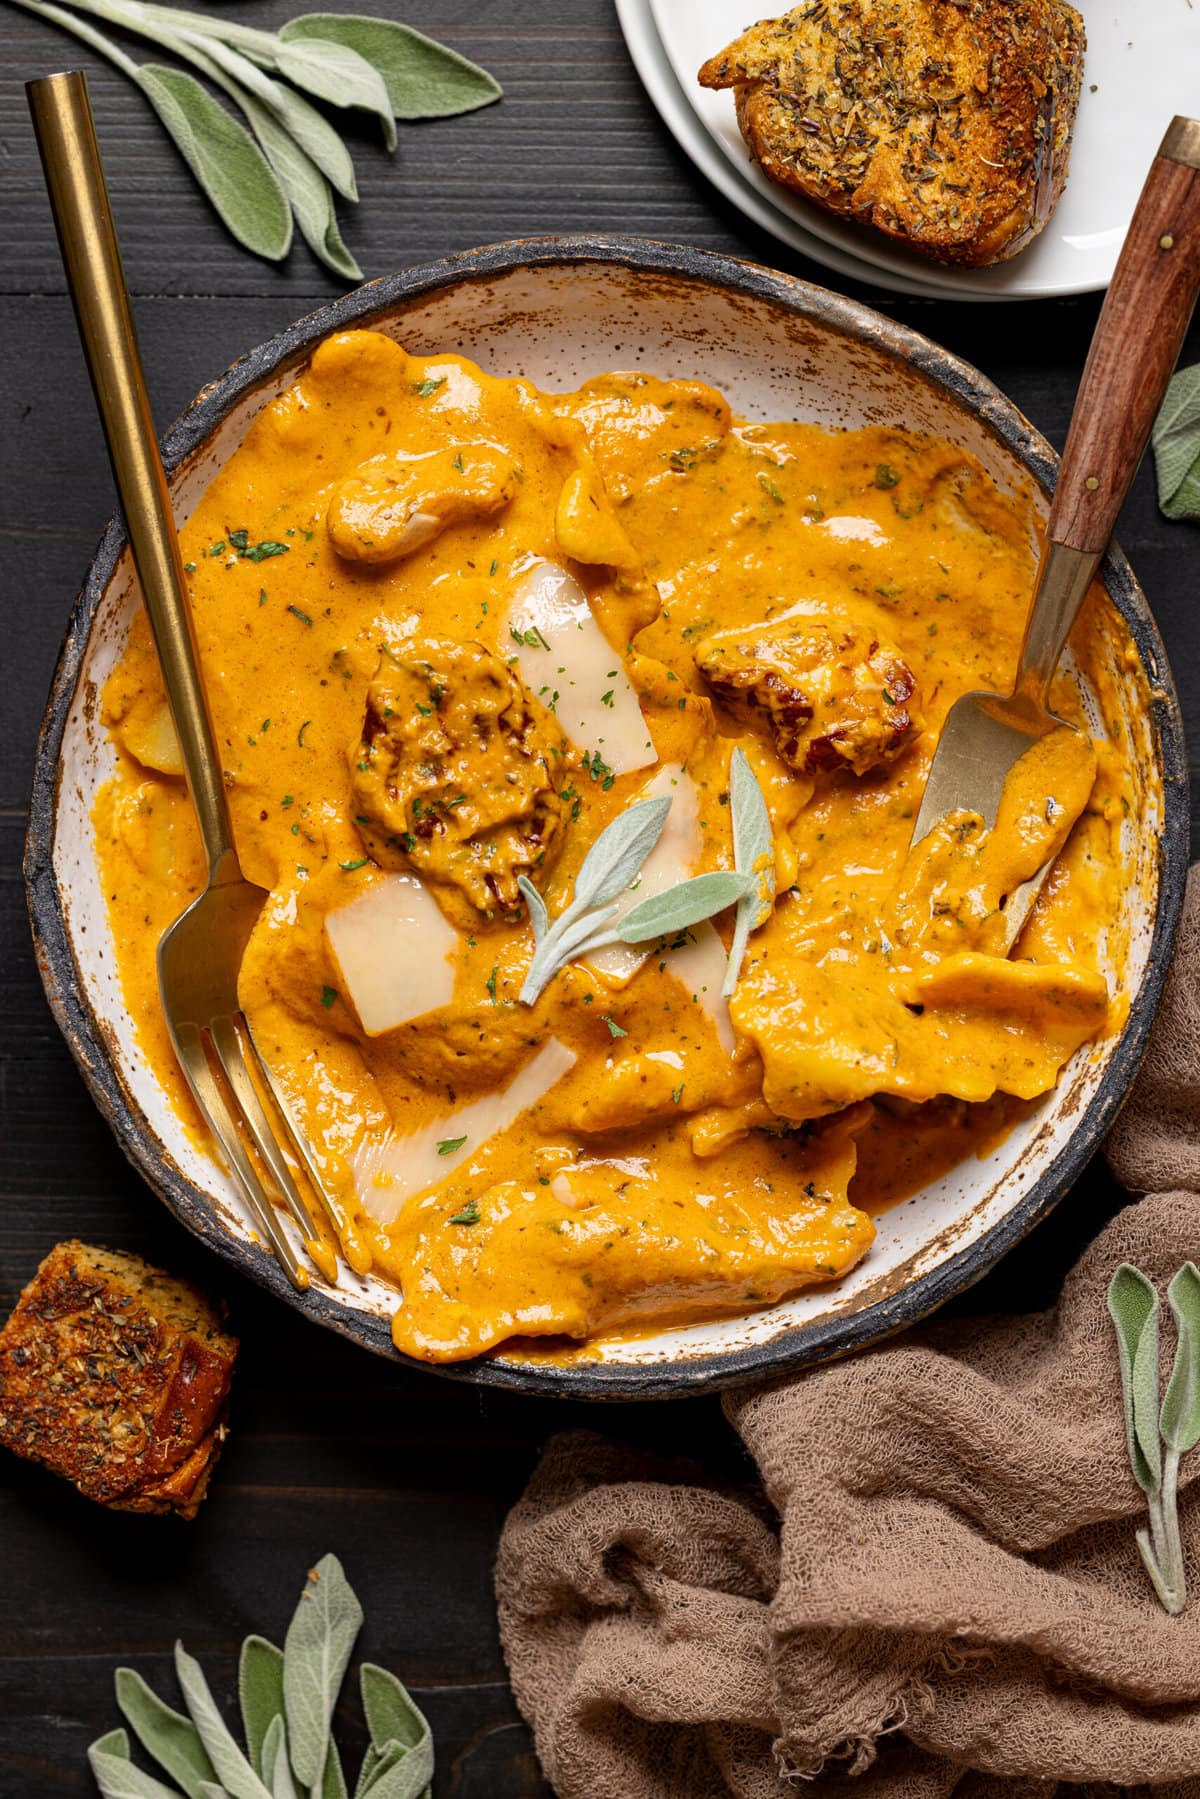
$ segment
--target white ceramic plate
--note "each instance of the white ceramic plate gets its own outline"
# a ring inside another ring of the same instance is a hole
[[[857,282],[923,297],[940,297],[937,291],[920,279],[901,275],[885,275],[858,257],[815,237],[801,222],[775,207],[771,199],[735,168],[701,122],[674,73],[653,18],[650,0],[616,0],[617,11],[631,58],[661,118],[686,154],[708,179],[752,221],[813,260]]]
[[[743,417],[813,419],[833,428],[888,422],[942,435],[975,454],[1004,489],[1032,484],[1043,496],[1055,469],[1051,451],[1005,398],[973,370],[912,331],[830,291],[731,258],[631,238],[522,240],[382,278],[305,318],[212,383],[169,435],[164,448],[177,517],[183,521],[264,405],[288,384],[326,333],[359,325],[390,332],[418,355],[458,349],[497,373],[523,374],[547,389],[567,389],[611,367],[706,379],[721,389]],[[1055,1203],[1110,1124],[1138,1064],[1161,989],[1186,877],[1187,783],[1178,704],[1150,612],[1122,556],[1112,550],[1103,567],[1111,599],[1107,657],[1124,748],[1137,760],[1140,807],[1124,826],[1129,872],[1122,896],[1130,953],[1110,972],[1127,980],[1131,1006],[1122,1034],[1078,1052],[1054,1092],[999,1145],[883,1215],[873,1250],[845,1280],[748,1314],[598,1345],[590,1361],[553,1367],[500,1355],[441,1371],[518,1390],[598,1398],[674,1393],[784,1372],[870,1343],[929,1311],[983,1273]],[[132,1160],[179,1218],[231,1262],[316,1321],[389,1355],[395,1290],[343,1273],[337,1288],[296,1293],[254,1236],[225,1172],[184,1130],[141,1047],[121,995],[90,818],[96,791],[114,768],[114,749],[98,717],[97,693],[123,647],[138,596],[122,529],[114,522],[99,549],[69,627],[38,750],[26,867],[39,959],[53,1008],[94,1096]],[[1109,721],[1093,706],[1093,729],[1103,735]]]
[[[758,18],[787,10],[784,0],[771,9],[760,0],[641,0],[650,9],[671,68],[710,140],[717,145],[730,168],[781,216],[798,225],[823,244],[876,266],[885,285],[917,279],[925,292],[962,298],[1043,298],[1105,288],[1146,172],[1172,115],[1200,112],[1200,6],[1193,0],[1074,0],[1085,19],[1088,41],[1082,92],[1066,189],[1054,216],[1032,245],[1009,262],[984,270],[955,270],[925,263],[867,230],[844,223],[770,182],[750,160],[737,126],[733,95],[701,89],[695,75],[701,64]],[[646,84],[657,106],[662,87]]]

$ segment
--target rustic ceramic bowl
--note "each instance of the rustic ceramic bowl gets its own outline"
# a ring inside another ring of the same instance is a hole
[[[942,435],[972,451],[1005,488],[1029,482],[1043,495],[1054,480],[1055,455],[1017,410],[979,374],[922,337],[852,301],[756,266],[681,247],[624,239],[552,239],[491,247],[383,278],[314,313],[246,357],[205,390],[169,434],[164,449],[179,518],[185,517],[262,406],[287,385],[320,339],[335,329],[365,325],[394,334],[416,353],[460,350],[491,369],[562,390],[611,367],[706,379],[748,417],[814,419],[832,427],[887,421]],[[1181,904],[1186,869],[1187,783],[1178,704],[1156,627],[1123,555],[1110,549],[1102,573],[1112,604],[1110,646],[1126,736],[1140,776],[1140,813],[1127,823],[1129,874],[1125,892],[1132,1004],[1121,1036],[1081,1050],[1039,1109],[986,1158],[975,1160],[883,1216],[878,1241],[863,1265],[839,1284],[749,1314],[603,1346],[584,1362],[558,1367],[498,1355],[442,1372],[516,1390],[598,1398],[671,1394],[793,1370],[871,1343],[924,1315],[983,1274],[1055,1204],[1112,1122],[1137,1068],[1160,996]],[[103,539],[71,619],[40,739],[27,856],[28,887],[40,962],[52,1008],[98,1103],[130,1158],[181,1221],[231,1262],[316,1321],[389,1355],[393,1290],[347,1277],[336,1293],[317,1285],[300,1297],[254,1240],[225,1175],[184,1133],[138,1047],[120,992],[89,822],[93,797],[112,767],[112,752],[97,718],[97,696],[126,636],[136,594],[123,528],[114,520]]]

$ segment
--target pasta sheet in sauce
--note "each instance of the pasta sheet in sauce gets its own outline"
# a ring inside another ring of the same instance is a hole
[[[1078,1049],[1120,1024],[1125,998],[1106,981],[1119,909],[1120,823],[1130,803],[1129,771],[1114,743],[1056,732],[1019,768],[995,831],[964,815],[906,865],[907,843],[941,720],[961,692],[1010,684],[1034,572],[1032,513],[951,443],[887,427],[833,433],[806,423],[745,424],[703,383],[613,373],[559,397],[452,356],[412,357],[385,335],[353,331],[325,341],[295,384],[265,409],[207,491],[183,534],[196,627],[244,870],[270,893],[240,976],[244,1012],[349,1220],[351,1258],[396,1284],[395,1344],[425,1360],[463,1359],[515,1338],[573,1339],[764,1304],[815,1282],[834,1282],[870,1252],[879,1210],[996,1140]],[[103,698],[120,765],[96,804],[95,823],[125,995],[154,1070],[198,1132],[159,1010],[154,961],[158,936],[204,885],[197,838],[146,622],[140,615]],[[531,1007],[519,999],[535,946],[520,878],[537,887],[552,922],[570,901],[580,864],[601,830],[640,797],[669,797],[668,825],[641,876],[642,896],[700,872],[733,867],[729,759],[740,744],[765,797],[774,841],[774,908],[751,936],[733,998],[721,999],[732,913],[651,946],[602,950],[562,967]],[[1000,940],[1004,894],[1055,851],[1055,869],[1011,957]],[[1097,601],[1088,602],[1072,643],[1079,667],[1103,696]],[[1053,699],[1064,719],[1085,726],[1077,685],[1060,674]]]

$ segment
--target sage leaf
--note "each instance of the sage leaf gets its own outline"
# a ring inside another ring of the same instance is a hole
[[[618,910],[614,902],[597,911],[588,912],[583,916],[573,916],[570,908],[565,911],[545,935],[536,951],[518,997],[521,1004],[532,1005],[552,978],[577,955],[592,947],[602,935],[602,928]]]
[[[364,1755],[354,1793],[354,1799],[363,1799],[383,1758],[380,1752],[370,1742]]]
[[[286,1718],[294,1772],[306,1786],[313,1787],[323,1777],[332,1712],[364,1614],[335,1556],[326,1555],[311,1572],[285,1638],[283,1680]]]
[[[203,1784],[217,1781],[216,1771],[192,1721],[166,1704],[133,1669],[121,1668],[115,1675],[115,1688],[118,1707],[143,1747],[179,1785],[187,1799],[201,1799]]]
[[[177,1642],[175,1648],[176,1673],[188,1710],[228,1799],[272,1799],[271,1794],[238,1747],[216,1705],[199,1664]]]
[[[284,1715],[283,1682],[283,1653],[276,1645],[259,1635],[251,1635],[243,1641],[239,1663],[238,1685],[240,1709],[249,1758],[256,1773],[263,1775],[262,1751],[268,1728],[275,1717]]]
[[[1169,384],[1151,433],[1155,456],[1159,507],[1169,518],[1200,520],[1200,364],[1176,373]]]
[[[432,1755],[427,1761],[417,1752],[410,1751],[404,1744],[393,1742],[386,1745],[378,1754],[371,1776],[361,1791],[364,1799],[421,1799],[428,1792],[432,1769]]]
[[[757,888],[757,878],[732,871],[713,871],[690,878],[646,899],[621,918],[613,928],[612,937],[623,943],[640,944],[671,936],[719,913]]]
[[[269,260],[278,261],[286,255],[292,239],[292,212],[279,181],[252,138],[187,71],[145,63],[138,68],[136,80],[228,230],[240,244]]]
[[[600,906],[619,897],[636,877],[661,835],[671,803],[669,796],[661,796],[639,802],[628,808],[609,824],[592,845],[576,877],[571,911],[576,913],[587,906]]]
[[[409,1750],[427,1752],[429,1764],[426,1780],[432,1778],[433,1766],[432,1735],[427,1721],[400,1680],[389,1671],[376,1664],[364,1663],[359,1671],[363,1707],[373,1745],[379,1750],[392,1743],[403,1745]]]
[[[394,117],[385,83],[379,71],[356,50],[331,38],[294,34],[286,23],[278,32],[273,60],[276,72],[303,90],[340,108],[352,107],[367,110],[381,120],[388,150],[394,149],[397,141]]]
[[[179,1794],[139,1768],[130,1760],[128,1739],[124,1731],[114,1731],[93,1743],[88,1750],[89,1765],[104,1799],[179,1799]]]
[[[291,20],[279,34],[290,39],[313,36],[334,41],[356,50],[381,73],[394,116],[405,119],[452,116],[492,104],[502,96],[502,88],[489,73],[455,51],[407,25],[392,20],[353,14],[315,13]]]
[[[1151,1497],[1158,1497],[1161,1480],[1161,1451],[1158,1409],[1159,1376],[1158,1359],[1158,1328],[1159,1300],[1153,1285],[1142,1272],[1126,1262],[1115,1271],[1108,1290],[1107,1305],[1116,1330],[1130,1461],[1137,1484]]]
[[[270,1788],[273,1799],[299,1799],[289,1764],[287,1747],[286,1730],[283,1717],[277,1714],[272,1720],[262,1746],[263,1776]]]
[[[185,54],[221,85],[249,116],[248,100],[256,99],[345,198],[356,202],[358,195],[353,165],[345,143],[328,121],[307,99],[263,72],[252,60],[209,36],[178,31],[179,54]]]
[[[544,901],[540,893],[523,873],[517,880],[518,889],[526,900],[535,941],[535,945],[540,944],[548,929],[548,912]]]
[[[734,748],[730,766],[730,798],[735,866],[739,872],[756,876],[755,884],[738,903],[734,934],[722,988],[723,997],[729,997],[734,992],[744,960],[749,935],[768,915],[775,893],[774,841],[769,812],[760,784],[741,745]]]
[[[1194,1263],[1189,1261],[1176,1273],[1167,1290],[1167,1297],[1177,1328],[1176,1355],[1164,1398],[1159,1423],[1161,1436],[1168,1449],[1181,1453],[1190,1450],[1200,1438],[1200,1275]]]
[[[308,154],[284,129],[266,107],[247,94],[240,101],[264,152],[287,196],[302,235],[319,260],[335,272],[353,280],[361,280],[363,272],[341,238],[329,183]]]
[[[331,1735],[327,1754],[323,1778],[320,1789],[320,1799],[348,1799],[348,1790],[337,1746]]]

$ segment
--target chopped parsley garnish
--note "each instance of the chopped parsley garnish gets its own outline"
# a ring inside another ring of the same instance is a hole
[[[759,473],[758,480],[764,491],[775,501],[782,506],[785,502],[784,497],[776,485],[765,474]]]
[[[446,377],[429,377],[414,386],[414,391],[418,396],[424,398],[429,397],[445,384]]]
[[[616,1038],[626,1037],[628,1034],[627,1030],[615,1022],[611,1016],[607,1015],[602,1015],[603,1022],[607,1025],[611,1037]]]
[[[332,986],[326,985],[322,988],[321,1001],[322,1006],[327,1010],[331,1009],[338,996],[338,990]]]
[[[677,1088],[673,1090],[671,1095],[673,1103],[678,1106],[681,1102],[684,1090],[685,1083],[681,1082]]]
[[[458,1137],[441,1140],[437,1142],[437,1153],[442,1156],[452,1153],[464,1146],[467,1141],[466,1134]]]
[[[313,624],[312,617],[294,604],[289,603],[286,609],[288,613],[292,614],[299,619],[302,623],[311,628]]]
[[[346,872],[353,872],[365,866],[370,859],[366,857],[360,858],[339,863],[340,869]]]
[[[464,1205],[461,1210],[450,1218],[449,1223],[470,1226],[476,1224],[480,1221],[480,1213],[478,1204],[475,1199],[470,1199]]]
[[[590,752],[585,751],[582,758],[582,766],[588,773],[593,782],[600,781],[604,792],[610,790],[616,778],[613,772],[604,760],[600,752],[597,750]]]
[[[611,709],[614,707],[614,690],[609,690],[601,696],[601,703]]]
[[[497,1006],[497,985],[498,965],[492,967],[492,970],[485,984],[493,1006]]]
[[[312,722],[312,719],[304,721],[299,729],[297,736],[297,743],[298,747],[304,747],[304,736],[306,731]]]
[[[880,463],[876,468],[874,484],[878,489],[891,489],[898,485],[902,477],[900,472],[891,465],[886,463]]]

